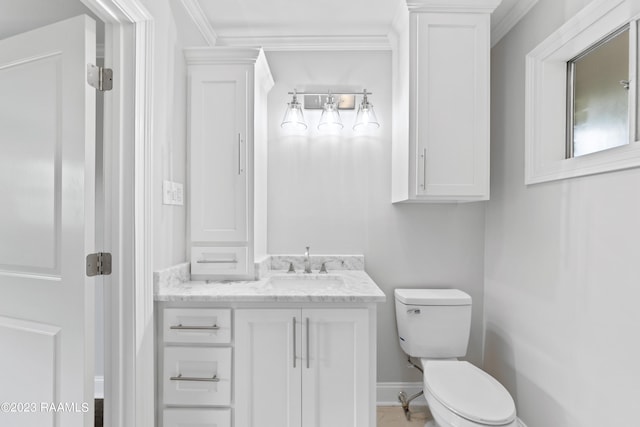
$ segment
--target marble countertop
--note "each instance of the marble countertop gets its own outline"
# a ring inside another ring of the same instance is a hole
[[[156,290],[155,301],[174,301],[257,302],[340,302],[359,303],[382,302],[386,301],[386,296],[369,276],[362,270],[339,270],[331,271],[327,274],[320,274],[316,272],[310,274],[298,273],[289,274],[283,270],[270,270],[257,281],[176,281],[161,284]]]

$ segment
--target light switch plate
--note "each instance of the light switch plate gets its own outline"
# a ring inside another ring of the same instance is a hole
[[[184,205],[184,191],[183,184],[175,182],[165,180],[163,183],[163,204],[168,205],[177,205],[181,206]]]
[[[163,204],[168,205],[174,204],[172,202],[173,183],[170,181],[165,180],[163,183],[162,189],[163,195]]]
[[[183,184],[175,182],[173,184],[174,193],[173,191],[174,197],[173,201],[175,205],[179,205],[180,206],[184,205],[184,199]]]

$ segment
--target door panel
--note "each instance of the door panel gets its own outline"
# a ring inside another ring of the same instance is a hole
[[[26,274],[41,273],[59,276],[59,261],[57,256],[59,252],[60,210],[61,145],[60,118],[55,114],[59,109],[62,94],[58,85],[51,83],[60,81],[62,56],[58,53],[45,53],[40,56],[5,65],[0,71],[0,91],[3,95],[3,100],[0,104],[0,137],[3,141],[0,159],[0,183],[11,183],[10,188],[1,189],[3,203],[9,209],[0,209],[0,233],[3,243],[0,247],[0,265],[3,270]]]
[[[416,187],[418,196],[481,196],[486,193],[488,156],[487,141],[489,136],[488,119],[489,110],[488,97],[489,77],[488,70],[489,46],[488,33],[489,17],[481,14],[447,14],[423,13],[416,15],[415,20],[417,43],[420,48],[413,72],[419,82],[416,97],[416,122],[419,128],[416,134]]]
[[[309,363],[305,360],[302,370],[302,427],[369,427],[369,395],[370,391],[369,366],[369,332],[368,311],[364,309],[302,309],[302,317],[305,324],[303,335],[303,352]]]
[[[301,422],[300,372],[301,368],[301,340],[300,309],[240,309],[235,312],[236,349],[235,372],[236,389],[235,398],[235,427],[299,427]],[[294,349],[297,357],[294,359]]]
[[[32,414],[19,414],[8,423],[14,426],[84,426],[93,423],[93,374],[94,352],[93,280],[85,277],[85,255],[94,250],[95,108],[95,90],[86,84],[86,63],[95,61],[95,22],[83,15],[0,41],[0,132],[0,200],[4,201],[0,214],[0,383],[12,385],[0,388],[0,402],[63,403],[74,409],[57,412],[39,410]]]
[[[247,107],[247,69],[243,67],[211,67],[204,69],[194,69],[190,75],[190,113],[191,187],[191,241],[196,242],[246,242],[248,237],[248,213],[247,206],[248,184],[246,171],[247,161],[246,139]]]

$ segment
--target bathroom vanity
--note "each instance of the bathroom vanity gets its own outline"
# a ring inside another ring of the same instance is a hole
[[[220,427],[289,426],[330,427],[375,427],[376,341],[376,304],[385,301],[385,295],[363,270],[331,270],[326,274],[318,274],[322,257],[313,257],[312,273],[287,273],[285,269],[263,269],[260,278],[254,281],[221,282],[156,280],[157,376],[157,426],[174,427],[188,423]],[[269,259],[268,264],[281,268],[285,264]],[[354,267],[353,258],[346,266]]]

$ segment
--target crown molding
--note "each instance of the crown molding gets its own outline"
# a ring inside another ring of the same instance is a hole
[[[391,45],[386,35],[381,35],[377,36],[271,36],[253,37],[245,36],[223,37],[218,37],[218,45],[223,46],[245,47],[260,46],[266,51],[380,51],[384,51],[391,50]]]
[[[495,46],[525,15],[537,4],[538,0],[518,0],[515,4],[500,21],[492,25],[491,34],[491,47]]]
[[[199,0],[180,0],[180,2],[194,23],[196,27],[203,37],[209,46],[215,46],[217,42],[218,36],[208,20],[198,1]]]
[[[261,48],[255,47],[241,47],[219,46],[213,47],[184,48],[184,54],[187,64],[227,64],[231,63],[236,64],[242,63],[247,64],[255,64],[263,53]]]
[[[465,12],[480,13],[491,13],[498,7],[502,0],[406,0],[407,7],[412,12],[446,12],[461,13]]]

